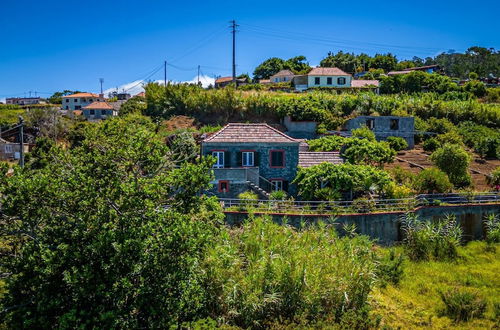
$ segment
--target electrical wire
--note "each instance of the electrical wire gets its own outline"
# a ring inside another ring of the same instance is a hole
[[[388,49],[387,48],[406,50],[415,50],[433,52],[438,51],[441,49],[430,47],[409,46],[399,45],[393,45],[389,44],[368,42],[337,38],[332,38],[300,32],[294,32],[275,29],[246,24],[240,24],[245,28],[252,32],[258,33],[275,37],[280,37],[288,39],[304,41],[313,41],[328,44],[336,44],[341,45],[354,46],[362,44],[372,46],[378,48]]]

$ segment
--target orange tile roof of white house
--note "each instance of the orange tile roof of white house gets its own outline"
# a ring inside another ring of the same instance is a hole
[[[295,139],[264,123],[255,123],[251,124],[243,123],[229,123],[216,133],[203,140],[203,142],[208,142],[251,143],[300,143],[300,140]]]
[[[349,76],[351,75],[338,68],[334,67],[316,67],[311,70],[307,75],[312,76],[310,75],[319,76]]]
[[[88,97],[94,97],[98,98],[99,96],[99,95],[91,93],[77,93],[70,95],[62,96],[62,98],[71,98]]]
[[[96,101],[82,108],[85,109],[93,109],[106,110],[110,110],[114,109],[111,105],[106,102],[102,102]]]

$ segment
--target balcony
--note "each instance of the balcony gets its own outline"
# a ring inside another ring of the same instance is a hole
[[[228,180],[235,183],[240,182],[249,182],[253,183],[257,186],[259,186],[259,167],[239,167],[237,168],[213,168],[214,173],[216,181],[223,180]]]

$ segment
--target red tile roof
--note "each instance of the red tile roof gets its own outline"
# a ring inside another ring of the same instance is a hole
[[[99,96],[99,95],[91,93],[75,93],[77,94],[68,95],[61,97],[64,98],[70,98],[87,97],[94,97],[98,98]]]
[[[114,109],[111,105],[106,102],[94,102],[82,108],[85,109],[99,109],[110,110]]]
[[[294,143],[298,144],[300,140],[295,139],[264,123],[251,124],[237,123],[230,123],[219,131],[202,141],[205,142],[218,142],[241,143]]]
[[[145,97],[145,92],[141,92],[137,94],[134,96]]]
[[[298,166],[305,168],[320,164],[326,162],[334,164],[342,164],[343,160],[340,156],[339,152],[299,152],[299,162]]]
[[[310,75],[319,76],[349,76],[351,75],[338,68],[334,67],[316,67],[311,70],[307,75],[312,76]]]
[[[373,86],[379,87],[379,81],[377,80],[352,80],[351,83],[351,87],[356,88],[372,87]]]

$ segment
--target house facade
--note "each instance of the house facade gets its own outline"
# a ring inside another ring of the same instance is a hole
[[[219,197],[228,198],[236,198],[240,193],[250,190],[259,194],[261,198],[266,198],[271,191],[282,190],[293,196],[297,194],[297,188],[292,182],[296,175],[299,166],[307,167],[325,161],[336,163],[343,162],[338,154],[326,153],[319,155],[305,151],[301,147],[302,140],[295,139],[266,124],[252,124],[230,123],[216,133],[202,141],[201,148],[202,156],[211,156],[215,158],[216,162],[213,169],[215,178],[212,182],[213,186],[210,192]]]
[[[25,97],[19,98],[13,97],[15,98],[6,98],[6,104],[23,105],[29,105],[40,104],[45,103],[45,99],[43,99],[39,97]]]
[[[87,106],[94,102],[103,102],[104,100],[103,95],[99,95],[91,93],[75,93],[77,94],[67,95],[62,97],[62,109],[65,110],[72,110],[70,111],[80,110],[86,106]]]
[[[278,83],[287,82],[291,82],[295,76],[295,75],[292,71],[288,70],[282,70],[280,71],[274,75],[270,76],[269,80],[270,80],[271,83]]]
[[[234,198],[243,191],[261,189],[268,193],[274,190],[283,190],[295,195],[296,189],[290,182],[296,177],[300,141],[292,138],[272,127],[266,124],[250,124],[230,123],[213,135],[202,141],[202,156],[213,156],[216,160],[214,167],[215,180],[212,182],[214,186],[212,192],[220,197]]]
[[[295,87],[296,91],[303,91],[315,87],[324,87],[347,88],[351,87],[352,75],[349,74],[338,68],[328,67],[316,67],[311,70],[308,74],[304,75],[299,75],[295,76],[293,80]]]
[[[413,117],[385,116],[358,116],[358,117],[348,120],[345,126],[346,130],[353,131],[351,130],[366,126],[373,131],[377,140],[385,140],[391,136],[401,137],[406,140],[410,149],[414,148],[415,143],[414,140],[415,130]]]
[[[111,105],[106,102],[96,101],[86,106],[81,109],[83,116],[88,120],[99,120],[118,115],[118,111]]]

